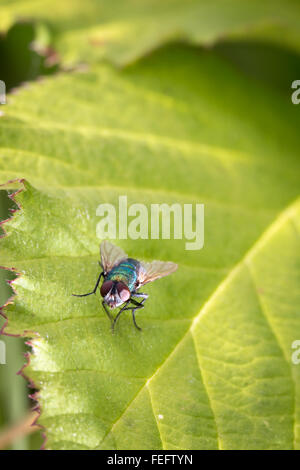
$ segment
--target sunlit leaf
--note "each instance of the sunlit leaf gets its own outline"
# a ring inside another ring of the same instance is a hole
[[[300,367],[291,362],[291,345],[300,332],[299,299],[299,205],[297,201],[299,190],[299,115],[295,106],[282,95],[245,77],[212,54],[183,47],[168,47],[120,73],[108,65],[95,66],[85,73],[62,74],[33,85],[10,98],[1,121],[0,175],[3,182],[17,178],[25,178],[24,182],[8,184],[6,188],[22,189],[15,198],[21,208],[6,226],[7,236],[1,242],[1,264],[14,268],[22,275],[13,283],[17,293],[14,303],[7,306],[8,332],[32,337],[33,354],[26,372],[40,389],[41,422],[47,430],[49,448],[167,449],[300,448]],[[185,251],[185,240],[119,240],[115,241],[131,256],[148,261],[154,259],[168,260],[180,264],[177,272],[148,286],[144,289],[150,294],[145,309],[136,315],[143,332],[135,331],[129,312],[123,314],[113,336],[97,295],[78,300],[70,294],[91,291],[99,272],[99,240],[96,235],[97,205],[107,201],[117,206],[120,194],[128,196],[128,204],[143,203],[149,208],[152,203],[205,203],[205,247],[199,251]]]

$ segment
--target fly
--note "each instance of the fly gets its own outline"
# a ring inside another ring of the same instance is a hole
[[[102,269],[100,273],[93,291],[85,294],[71,294],[77,297],[84,297],[95,293],[103,276],[103,282],[100,288],[100,292],[103,299],[102,304],[105,312],[111,321],[112,331],[114,331],[114,327],[122,312],[126,310],[131,310],[134,324],[137,329],[141,331],[141,328],[136,324],[135,314],[136,310],[144,308],[144,303],[148,297],[147,293],[138,292],[138,289],[148,283],[168,275],[177,270],[177,264],[171,262],[155,261],[148,263],[139,261],[129,257],[122,249],[105,240],[100,244],[100,254],[101,260],[100,265]],[[122,307],[114,319],[109,309],[113,309],[118,307]],[[135,298],[142,299],[138,302]]]

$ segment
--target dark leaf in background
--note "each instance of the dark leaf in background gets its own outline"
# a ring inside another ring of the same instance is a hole
[[[15,23],[6,33],[2,33],[0,37],[0,79],[4,81],[8,92],[24,82],[35,80],[39,76],[51,74],[58,70],[57,57],[54,51],[50,46],[46,44],[46,29],[31,22],[23,22]],[[41,38],[45,38],[44,42]]]

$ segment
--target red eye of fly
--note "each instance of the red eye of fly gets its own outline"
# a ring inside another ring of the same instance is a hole
[[[109,280],[105,281],[104,281],[100,289],[101,296],[104,297],[108,294],[111,289],[113,285],[113,281]]]
[[[118,282],[116,287],[117,289],[118,294],[120,298],[123,302],[127,301],[130,297],[130,292],[128,288],[122,282]]]

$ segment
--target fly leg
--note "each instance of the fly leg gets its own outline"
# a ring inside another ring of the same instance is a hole
[[[140,331],[143,330],[137,325],[135,317],[135,311],[140,308],[143,308],[145,300],[148,298],[148,294],[142,293],[135,293],[131,295],[134,296],[139,297],[143,297],[143,299],[141,302],[137,302],[136,300],[131,297],[120,310],[114,320],[112,326],[112,330],[114,333],[114,327],[122,312],[126,310],[130,310],[132,311],[133,321],[136,328]],[[128,306],[131,302],[134,306]]]
[[[122,312],[126,310],[130,310],[132,311],[133,321],[136,328],[140,331],[143,330],[137,325],[135,317],[135,311],[140,308],[143,308],[144,306],[143,304],[148,296],[149,295],[147,294],[143,294],[143,296],[147,296],[143,298],[143,299],[140,303],[136,301],[132,298],[128,299],[123,307],[122,307],[113,321],[112,330],[114,333],[114,328],[116,323]],[[129,306],[130,303],[134,304],[134,306]]]
[[[139,303],[137,302],[133,299],[131,299],[131,302],[135,304],[136,306],[135,308],[131,308],[132,312],[133,321],[136,328],[140,331],[142,331],[142,329],[138,326],[136,322],[135,313],[138,308],[142,308],[144,307],[144,303],[148,297],[149,295],[145,293],[137,292],[136,292],[131,295],[137,297],[141,297],[144,299]],[[139,306],[136,305],[138,304]]]
[[[99,284],[102,276],[104,276],[104,272],[102,271],[99,276],[97,280],[96,284],[93,290],[93,291],[90,292],[85,294],[72,294],[72,296],[80,297],[84,297],[92,294],[95,294]]]
[[[144,308],[144,305],[143,305],[145,301],[148,297],[148,294],[144,294],[141,293],[137,294],[133,294],[136,296],[142,297],[143,295],[143,299],[140,303],[131,298],[130,300],[134,305],[136,307],[131,307],[127,308],[128,310],[131,309],[132,311],[132,315],[134,324],[136,328],[140,331],[142,331],[142,328],[141,328],[137,325],[135,317],[135,313],[137,309]]]
[[[132,311],[133,321],[136,328],[140,331],[142,331],[142,329],[137,325],[135,317],[135,311],[140,308],[142,308],[144,307],[143,303],[145,302],[146,298],[143,298],[143,299],[140,303],[131,298],[130,298],[122,308],[119,312],[114,321],[114,325],[122,312],[126,310],[130,310]],[[133,303],[135,305],[133,306],[128,306],[129,303]]]
[[[128,299],[125,304],[120,310],[115,318],[112,323],[112,333],[114,333],[114,328],[117,321],[123,311],[128,309],[127,305],[129,304],[131,300],[129,299]]]

